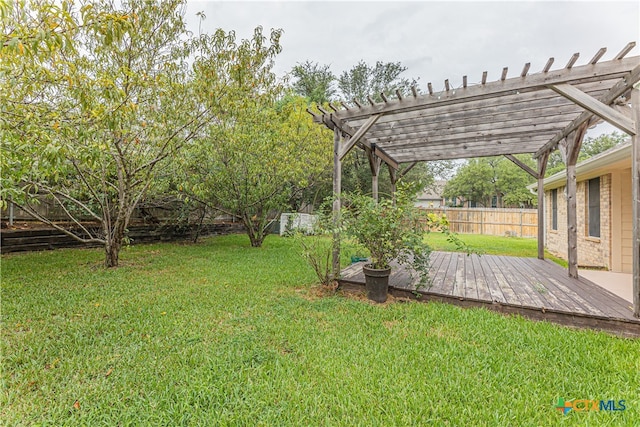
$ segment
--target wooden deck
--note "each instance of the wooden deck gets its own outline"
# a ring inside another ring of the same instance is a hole
[[[482,307],[505,313],[521,315],[532,319],[549,321],[568,326],[602,330],[625,336],[640,337],[640,319],[633,317],[632,304],[603,288],[583,278],[575,279],[568,277],[567,270],[548,260],[490,255],[467,255],[463,253],[434,252],[431,257],[430,284],[416,291],[417,278],[411,276],[410,270],[403,266],[394,266],[390,279],[390,291],[391,295],[418,298],[427,301],[438,301],[468,307]],[[343,270],[340,283],[344,290],[364,290],[364,276],[362,272],[362,263],[356,263]]]

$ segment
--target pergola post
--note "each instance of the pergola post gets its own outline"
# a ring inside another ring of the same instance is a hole
[[[511,161],[537,180],[538,215],[538,238],[537,242],[538,246],[538,259],[544,259],[544,238],[545,234],[544,223],[544,189],[543,184],[548,158],[550,154],[550,151],[546,151],[537,158],[537,171],[531,168],[513,155],[509,154],[505,155],[506,158]]]
[[[340,129],[336,126],[334,129],[334,154],[333,177],[333,226],[332,259],[332,272],[333,280],[338,280],[340,273],[340,233],[339,229],[340,225],[341,193],[341,178],[342,172],[340,156],[341,146],[341,134]]]
[[[379,173],[382,160],[371,152],[371,150],[368,150],[368,154],[372,176],[372,197],[377,203],[379,199]]]
[[[396,203],[396,184],[398,179],[397,177],[397,173],[396,169],[395,169],[390,166],[388,168],[390,176],[391,187],[391,191],[392,203],[394,207]]]
[[[576,192],[577,188],[576,175],[576,165],[583,138],[589,123],[588,121],[566,137],[566,144],[565,149],[567,185],[566,184],[567,200],[567,232],[568,254],[568,275],[573,278],[578,278],[577,229],[577,209]]]
[[[634,87],[631,92],[632,119],[635,125],[635,133],[632,137],[632,193],[633,237],[633,246],[632,250],[633,262],[633,308],[635,317],[640,317],[640,134],[640,88]]]
[[[412,169],[416,166],[418,162],[413,162],[407,166],[404,170],[400,171],[396,169],[389,164],[388,163],[389,174],[390,174],[392,202],[395,207],[396,201],[397,182],[401,179]]]
[[[378,200],[378,174],[376,170],[372,175],[372,197],[376,202],[377,204]]]
[[[538,238],[537,243],[538,255],[538,259],[544,260],[545,236],[545,216],[544,201],[545,197],[544,188],[544,179],[549,153],[548,151],[537,159],[537,170],[538,174],[537,181],[538,214]]]

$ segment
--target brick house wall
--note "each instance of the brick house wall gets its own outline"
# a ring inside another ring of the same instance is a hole
[[[576,199],[577,207],[577,229],[578,267],[598,267],[611,269],[611,210],[612,206],[611,187],[611,174],[600,175],[600,238],[588,236],[587,211],[587,181],[581,181],[577,183]],[[560,258],[567,259],[567,203],[565,193],[566,186],[557,187],[557,230],[552,230],[552,190],[546,190],[545,195],[545,223],[546,245],[547,250]]]

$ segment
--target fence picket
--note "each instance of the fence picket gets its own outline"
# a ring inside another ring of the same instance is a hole
[[[438,215],[445,215],[449,221],[451,231],[462,234],[480,234],[502,236],[512,236],[532,238],[537,238],[537,209],[479,208],[444,208],[421,208],[427,212],[432,212]]]

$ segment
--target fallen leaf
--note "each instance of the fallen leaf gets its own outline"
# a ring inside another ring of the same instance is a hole
[[[109,377],[112,374],[113,370],[111,367],[105,374],[105,377]]]
[[[76,400],[73,405],[73,408],[77,410],[80,410],[80,404],[78,400]]]

